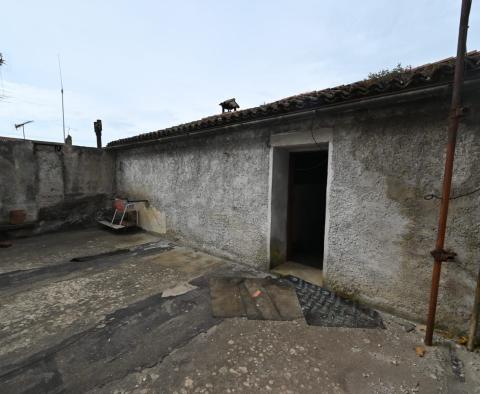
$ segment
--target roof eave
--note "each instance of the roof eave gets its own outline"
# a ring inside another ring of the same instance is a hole
[[[195,131],[163,136],[153,139],[136,141],[128,143],[115,145],[105,147],[109,150],[119,150],[143,146],[149,144],[160,142],[166,142],[182,138],[209,134],[221,130],[225,130],[249,124],[251,125],[271,121],[277,119],[283,119],[302,116],[313,113],[339,112],[370,108],[378,106],[402,103],[437,96],[447,95],[451,89],[451,81],[429,86],[394,92],[331,104],[332,105],[325,105],[314,108],[301,109],[284,113],[272,114],[262,118],[240,121],[236,121],[216,126],[206,127]],[[480,86],[480,72],[470,76],[465,80],[464,85],[466,90],[471,88]]]

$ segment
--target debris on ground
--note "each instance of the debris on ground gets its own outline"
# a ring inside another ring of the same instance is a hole
[[[252,298],[256,298],[260,296],[262,293],[261,291],[257,289],[252,295]]]
[[[416,346],[415,351],[417,356],[421,357],[425,357],[424,356],[426,352],[426,350],[424,346]]]

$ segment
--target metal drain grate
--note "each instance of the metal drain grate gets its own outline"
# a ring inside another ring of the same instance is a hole
[[[362,306],[356,302],[339,296],[332,292],[293,276],[287,276],[282,279],[294,284],[303,313],[308,324],[317,326],[359,328],[385,328],[383,322],[379,313],[372,309]]]

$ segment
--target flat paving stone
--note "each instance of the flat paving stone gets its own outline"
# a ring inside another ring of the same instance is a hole
[[[209,281],[213,315],[217,317],[246,317],[251,320],[295,320],[304,317],[293,286],[288,282],[269,277],[268,278],[212,277]]]

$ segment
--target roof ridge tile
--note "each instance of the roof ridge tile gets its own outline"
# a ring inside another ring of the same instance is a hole
[[[314,108],[326,105],[389,93],[394,93],[411,88],[415,88],[451,79],[454,73],[455,63],[455,57],[450,57],[435,62],[426,64],[409,69],[401,73],[394,73],[382,80],[376,80],[368,79],[321,90],[306,92],[291,96],[266,104],[238,111],[212,115],[195,121],[178,125],[153,132],[144,133],[133,137],[125,138],[110,142],[107,146],[111,147],[130,144],[140,141],[161,139],[166,136],[189,133],[191,131],[206,129],[239,122],[246,120],[251,120],[263,118],[276,114],[292,112],[307,108]],[[465,65],[467,72],[480,71],[480,51],[474,50],[467,53],[465,59]]]

